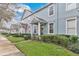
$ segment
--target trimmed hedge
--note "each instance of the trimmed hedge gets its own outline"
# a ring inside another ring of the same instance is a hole
[[[75,43],[70,45],[68,49],[74,52],[79,54],[79,42],[77,42]]]
[[[50,42],[61,45],[65,47],[67,46],[69,39],[67,37],[58,35],[43,35],[41,36],[40,36],[42,41],[46,42]]]
[[[41,41],[54,43],[62,46],[67,47],[69,43],[76,43],[78,41],[78,37],[74,35],[41,35],[40,38],[41,36]]]
[[[26,33],[12,33],[14,34],[10,33],[10,35],[17,37],[24,37],[24,35],[29,35],[30,37],[30,34]]]
[[[6,35],[10,33],[4,33],[6,32],[0,34],[5,35]]]
[[[26,40],[31,39],[31,35],[23,35],[24,39]]]
[[[58,35],[60,36],[64,36],[68,38],[72,35],[60,34]]]
[[[31,34],[27,33],[2,33],[2,35],[10,36],[19,37],[23,37],[25,40],[30,39],[31,39]]]

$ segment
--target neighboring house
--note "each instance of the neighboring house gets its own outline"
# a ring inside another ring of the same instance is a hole
[[[28,20],[22,20],[18,23],[21,25],[21,29],[20,27],[19,30],[21,33],[30,33],[30,29],[29,31],[30,27],[30,20],[31,18],[26,19]],[[22,19],[23,19],[33,13],[29,10],[27,8],[26,11],[25,10],[23,17],[22,15]]]
[[[79,4],[77,3],[52,3],[48,4],[45,6],[39,9],[35,12],[25,17],[22,21],[24,21],[28,24],[29,28],[28,27],[29,33],[34,34],[39,34],[37,35],[46,34],[62,34],[75,35],[79,35],[79,11],[78,7],[79,9]]]
[[[28,26],[26,25],[28,25],[26,21],[28,20],[24,21],[22,19],[30,15],[31,13],[32,15],[32,12],[26,8],[24,6],[24,11],[22,15],[20,20],[22,21],[18,21],[17,23],[17,21],[13,19],[11,22],[10,31],[12,33],[28,33],[30,31],[27,30]],[[23,7],[22,6],[22,8],[23,8]]]

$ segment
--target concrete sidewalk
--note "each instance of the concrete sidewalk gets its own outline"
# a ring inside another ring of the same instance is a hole
[[[16,45],[14,45],[7,39],[2,36],[0,36],[0,56],[23,56],[25,55],[21,53],[15,46]]]

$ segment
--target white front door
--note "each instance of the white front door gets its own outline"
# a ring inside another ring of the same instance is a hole
[[[70,35],[76,35],[77,34],[76,31],[76,25],[77,27],[76,23],[76,19],[70,19],[68,20],[67,21],[67,34]]]

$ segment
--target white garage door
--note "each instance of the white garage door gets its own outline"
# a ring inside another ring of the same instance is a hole
[[[71,20],[67,20],[67,34],[71,35],[75,35],[76,33],[76,20],[74,19],[69,19]]]

